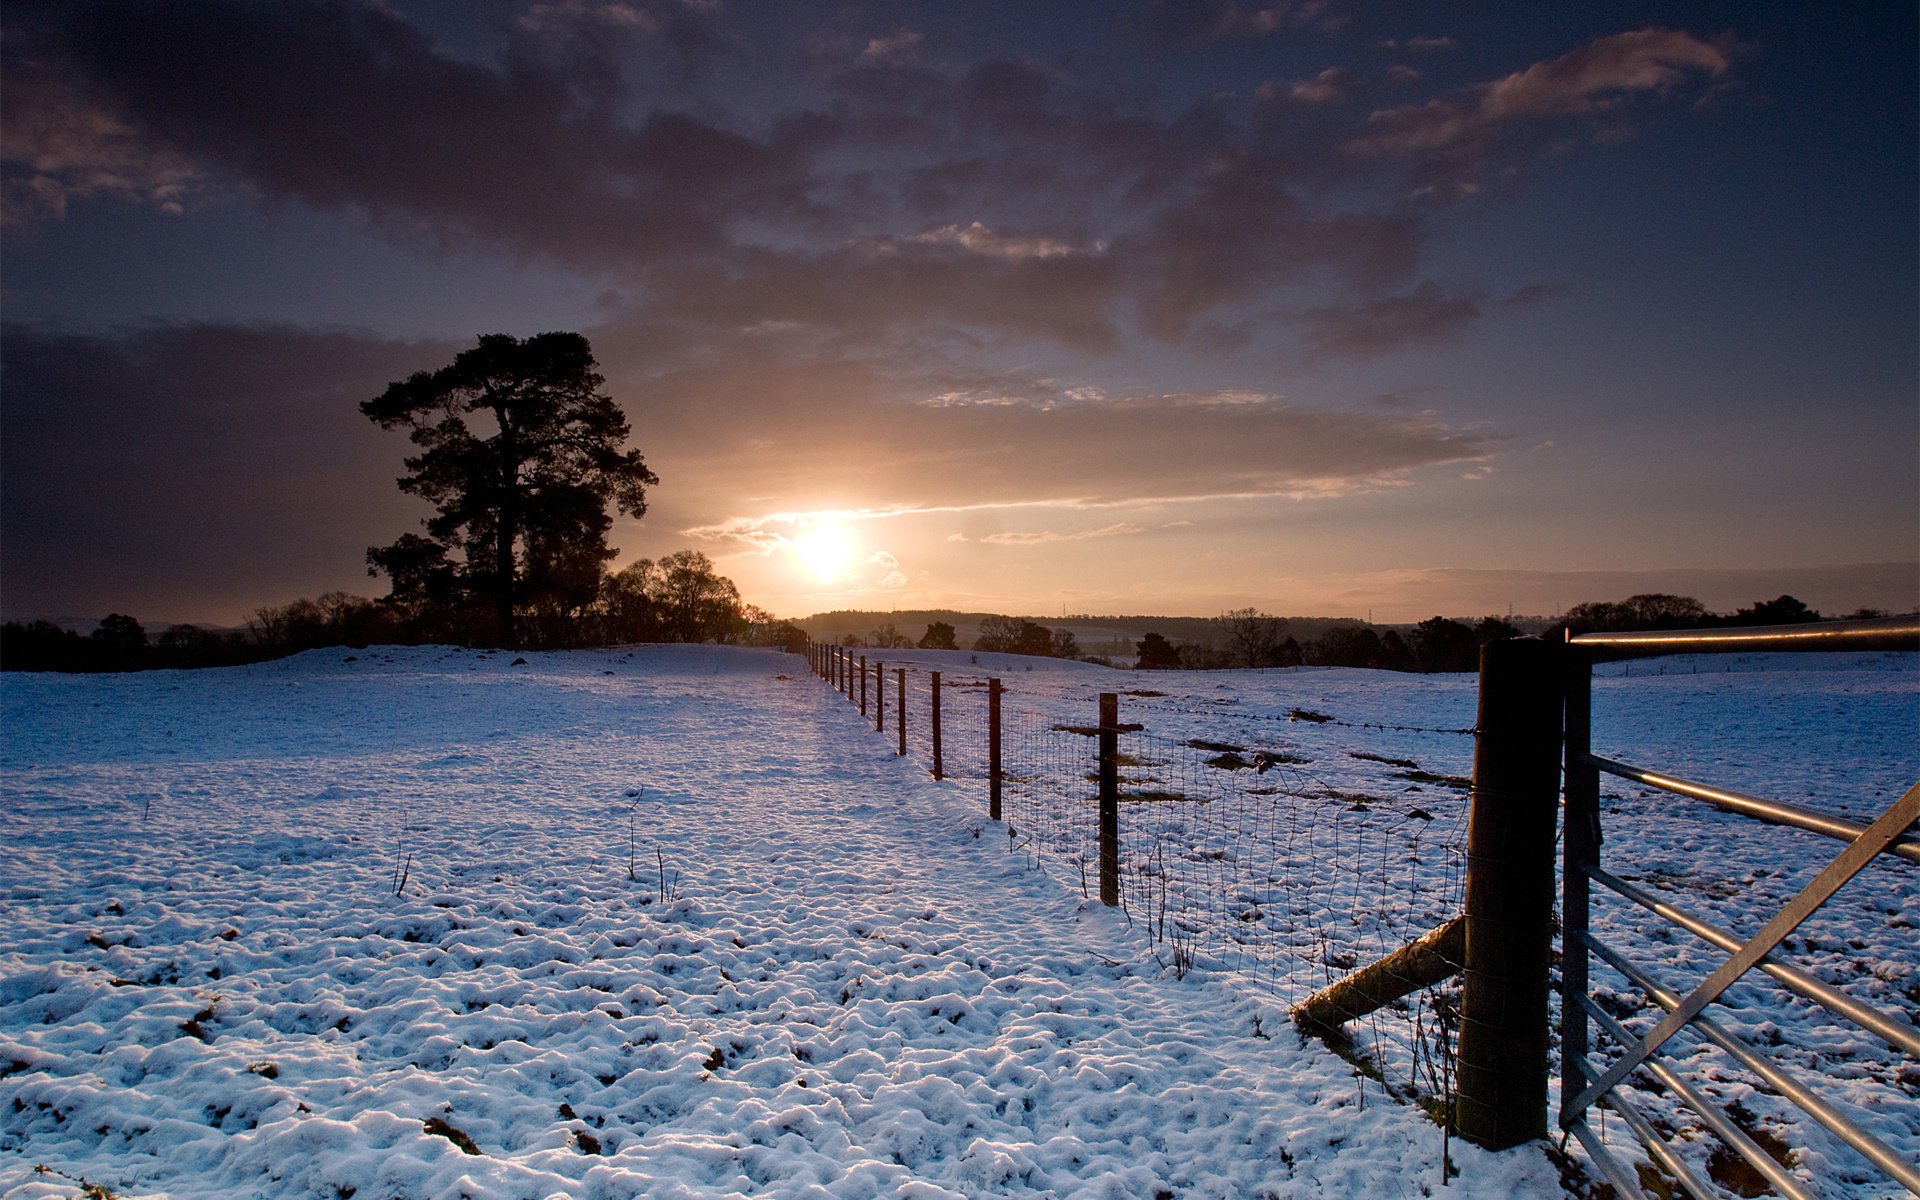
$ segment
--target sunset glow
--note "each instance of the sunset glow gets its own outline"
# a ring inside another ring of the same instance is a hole
[[[836,522],[815,522],[804,527],[790,542],[789,550],[797,565],[816,582],[826,585],[840,581],[854,561],[856,552],[854,538],[846,527]]]
[[[659,485],[605,530],[613,569],[691,549],[709,556],[750,602],[787,617],[840,608],[1213,615],[1231,608],[1415,622],[1433,615],[1552,614],[1581,602],[1653,592],[1695,596],[1717,612],[1790,592],[1825,613],[1920,606],[1919,121],[1913,4],[1397,5],[1140,0],[1104,5],[849,4],[339,0],[294,5],[142,2],[7,5],[4,184],[4,596],[6,615],[241,623],[258,607],[336,591],[381,596],[364,557],[432,511],[394,486],[402,450],[355,407],[493,333],[579,332]]]

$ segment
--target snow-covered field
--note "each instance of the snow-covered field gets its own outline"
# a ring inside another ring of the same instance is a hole
[[[1538,1147],[1493,1156],[1453,1141],[1458,1177],[1442,1192],[1442,1130],[1286,1024],[1283,995],[1254,975],[1201,968],[1178,979],[1140,922],[1086,903],[1075,878],[987,821],[977,779],[933,781],[791,656],[711,646],[515,656],[432,648],[323,651],[247,669],[93,677],[0,675],[0,1195],[74,1195],[82,1178],[126,1196],[645,1196],[1532,1197],[1559,1193],[1558,1173]],[[1920,679],[1912,656],[1677,659],[1607,668],[1596,686],[1597,751],[1862,818],[1920,777]],[[1472,725],[1473,679],[1340,671],[1151,674],[918,653],[921,667],[1002,676],[1020,703],[1086,723],[1098,690],[1160,690],[1124,703],[1153,737],[1228,741],[1292,753],[1311,788],[1380,798],[1383,817],[1447,799],[1453,789],[1408,783],[1388,758],[1443,776],[1466,774],[1472,739],[1428,730]],[[1830,844],[1608,787],[1608,860],[1744,930],[1818,868]],[[1920,1009],[1920,871],[1871,869],[1806,929],[1797,962],[1896,1013]],[[1890,1143],[1920,1156],[1920,1073],[1860,1035],[1832,1038],[1771,989],[1741,984],[1732,1009]],[[1716,964],[1691,938],[1644,932],[1622,913],[1602,922],[1684,985]],[[1796,1125],[1787,1136],[1815,1184],[1846,1181],[1845,1153]],[[1768,1129],[1787,1118],[1749,1088],[1735,1096]],[[1294,707],[1335,716],[1336,723],[1285,722]]]

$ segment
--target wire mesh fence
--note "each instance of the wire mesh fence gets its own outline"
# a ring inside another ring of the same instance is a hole
[[[1146,689],[1121,694],[1118,722],[1103,728],[1096,688],[1046,672],[1001,679],[999,789],[1007,847],[1093,900],[1101,897],[1101,732],[1110,731],[1114,770],[1114,899],[1145,934],[1159,963],[1179,977],[1195,970],[1231,973],[1288,1008],[1402,949],[1459,915],[1463,901],[1471,728],[1339,721],[1320,713],[1254,711],[1223,694],[1211,703],[1183,702]],[[993,778],[990,675],[902,660],[885,663],[888,710],[880,737],[987,808]],[[1447,1096],[1459,990],[1450,965],[1435,978],[1386,970],[1372,988],[1384,1001],[1345,1025],[1335,1037],[1365,1069],[1401,1096]],[[859,658],[828,646],[820,671],[834,679],[834,657]],[[940,723],[933,721],[937,673]]]

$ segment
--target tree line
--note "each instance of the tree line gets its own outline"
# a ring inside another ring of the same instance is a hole
[[[363,647],[376,644],[491,644],[460,625],[464,613],[335,592],[256,610],[242,627],[228,630],[177,624],[151,637],[138,620],[126,614],[110,614],[86,636],[45,621],[0,625],[0,667],[11,670],[104,671],[225,666],[260,661],[330,646]],[[560,621],[547,614],[522,614],[528,647],[557,648],[649,642],[712,642],[803,649],[808,639],[800,628],[740,599],[735,583],[716,573],[706,555],[689,550],[635,563],[603,578],[592,602]],[[490,614],[482,613],[477,628],[491,629]]]
[[[1437,615],[1403,630],[1354,620],[1304,622],[1319,635],[1296,638],[1292,621],[1252,608],[1228,611],[1211,620],[1205,636],[1176,640],[1150,630],[1134,643],[1137,670],[1175,670],[1336,666],[1416,672],[1465,672],[1477,670],[1481,647],[1490,642],[1523,636],[1525,631],[1509,620],[1491,614],[1470,622]],[[1560,640],[1568,632],[1781,625],[1820,620],[1822,615],[1789,594],[1718,615],[1691,597],[1646,592],[1623,600],[1579,603],[1541,632],[1549,640]],[[982,618],[971,649],[1114,664],[1106,656],[1081,654],[1073,631],[1019,618],[991,615]],[[931,619],[918,639],[911,638],[891,622],[881,622],[868,634],[842,634],[838,642],[847,647],[959,649],[954,624]],[[1847,616],[1861,618],[1887,615],[1877,610],[1860,609]]]

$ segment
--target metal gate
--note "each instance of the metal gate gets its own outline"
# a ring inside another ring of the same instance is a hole
[[[1678,1034],[1707,1041],[1860,1154],[1889,1181],[1920,1196],[1920,1166],[1887,1146],[1821,1096],[1816,1082],[1801,1078],[1710,1015],[1709,1008],[1732,983],[1757,970],[1795,995],[1872,1035],[1920,1064],[1920,1030],[1902,1016],[1878,1010],[1788,964],[1778,955],[1781,941],[1862,869],[1920,871],[1920,842],[1910,828],[1920,819],[1920,782],[1869,825],[1595,756],[1591,751],[1591,678],[1595,653],[1695,653],[1728,651],[1914,649],[1920,642],[1920,619],[1898,618],[1775,628],[1578,635],[1570,638],[1566,698],[1562,977],[1562,1089],[1558,1124],[1581,1144],[1620,1196],[1643,1196],[1641,1181],[1604,1143],[1588,1119],[1601,1106],[1619,1115],[1658,1164],[1699,1200],[1720,1200],[1726,1193],[1701,1178],[1616,1085],[1635,1071],[1672,1096],[1781,1195],[1797,1199],[1814,1194],[1684,1075],[1663,1052]],[[1599,776],[1610,775],[1733,813],[1848,843],[1846,848],[1753,936],[1742,940],[1602,866]],[[1721,966],[1685,995],[1668,987],[1620,948],[1602,943],[1589,927],[1591,889],[1597,884],[1728,954]],[[1636,1037],[1590,993],[1590,963],[1597,957],[1666,1012],[1650,1031]],[[1597,1031],[1612,1048],[1612,1062],[1595,1061],[1590,1040]]]

